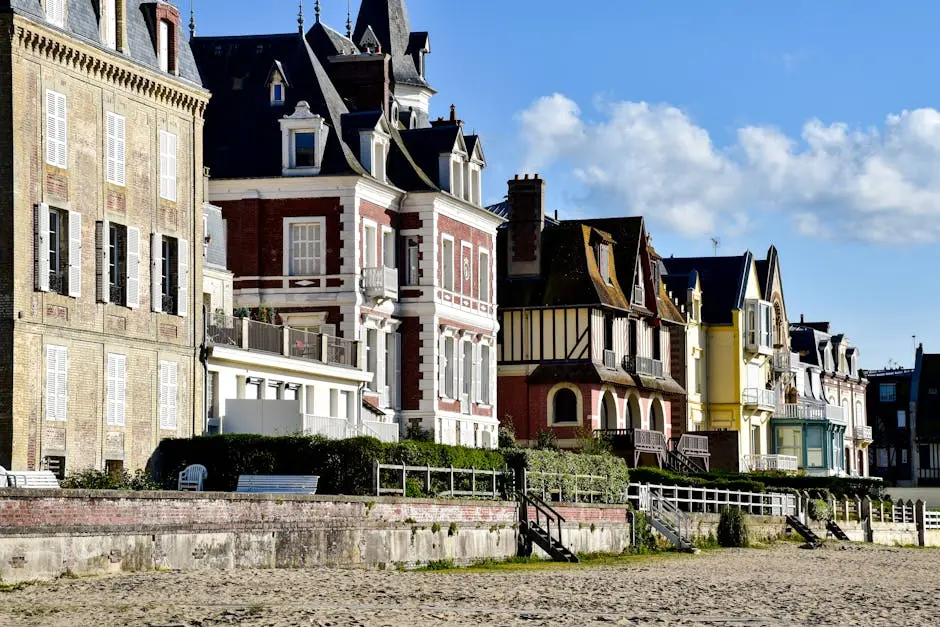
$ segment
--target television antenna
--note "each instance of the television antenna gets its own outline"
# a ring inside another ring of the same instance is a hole
[[[713,252],[714,256],[717,256],[718,249],[720,245],[720,239],[716,237],[712,237],[711,242],[713,246]]]

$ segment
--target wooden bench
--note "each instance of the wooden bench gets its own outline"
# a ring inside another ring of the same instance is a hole
[[[0,486],[16,488],[43,489],[59,489],[60,485],[55,475],[50,471],[6,471],[6,474],[0,474]]]
[[[319,476],[258,475],[240,475],[238,481],[236,492],[241,493],[272,494],[316,494]]]

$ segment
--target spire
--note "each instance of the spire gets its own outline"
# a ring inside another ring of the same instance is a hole
[[[303,0],[299,0],[299,5],[298,18],[297,18],[299,33],[302,34],[304,33],[304,29],[303,6]]]
[[[346,31],[346,35],[348,39],[352,39],[352,28],[351,13],[350,0],[347,0],[347,12]]]
[[[196,25],[195,16],[195,12],[194,8],[195,0],[190,0],[191,10],[189,25],[190,39],[193,39],[195,36]]]
[[[315,22],[318,23],[320,22],[320,0],[315,0],[314,11],[315,9]]]

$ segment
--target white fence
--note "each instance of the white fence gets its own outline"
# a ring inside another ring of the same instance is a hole
[[[620,493],[610,489],[610,478],[605,475],[576,474],[535,471],[524,470],[522,492],[529,494],[535,494],[545,501],[570,502],[583,502],[626,503],[627,498],[626,492]]]
[[[628,499],[637,509],[646,510],[649,506],[648,499],[651,492],[655,492],[662,499],[672,503],[678,509],[685,512],[718,513],[724,507],[738,509],[750,514],[756,515],[777,516],[798,515],[799,510],[798,499],[794,494],[770,493],[758,493],[710,488],[648,484],[631,484],[628,493]]]
[[[926,529],[940,530],[940,511],[931,511],[929,510],[925,512],[926,524]]]

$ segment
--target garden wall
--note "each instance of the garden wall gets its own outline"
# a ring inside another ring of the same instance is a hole
[[[386,567],[402,564],[410,567],[444,558],[463,564],[487,558],[504,559],[517,554],[517,504],[509,502],[411,500],[399,498],[324,497],[293,495],[249,495],[222,493],[4,490],[0,490],[0,577],[6,582],[121,571],[168,569],[299,568],[327,565]],[[558,507],[559,513],[568,521],[563,528],[563,538],[574,552],[620,552],[630,544],[630,528],[624,506],[581,505]]]

